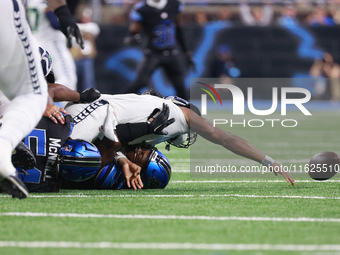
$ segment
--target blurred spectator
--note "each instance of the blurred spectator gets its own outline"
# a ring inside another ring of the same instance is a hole
[[[197,11],[199,12],[195,12],[195,19],[196,23],[200,25],[200,26],[204,26],[208,21],[207,13],[204,11]]]
[[[231,79],[239,77],[241,74],[240,70],[235,65],[232,54],[230,46],[226,44],[221,44],[216,46],[215,53],[215,60],[213,64],[211,66],[211,70],[209,76],[209,77],[213,77],[220,78],[220,81],[223,83],[233,84]]]
[[[227,21],[227,22],[231,22],[232,18],[233,18],[233,14],[230,9],[229,7],[221,7],[223,8],[219,8],[219,10],[217,14],[218,20]]]
[[[313,12],[312,13],[307,19],[307,24],[313,26],[331,26],[335,25],[334,21],[332,17],[328,16],[327,12],[325,8],[319,6],[319,7],[314,8]]]
[[[88,88],[96,88],[95,79],[94,64],[94,60],[97,54],[97,51],[95,42],[96,38],[100,32],[100,28],[97,24],[91,21],[92,14],[92,10],[88,8],[85,8],[82,13],[80,20],[81,23],[78,23],[79,28],[82,33],[84,41],[84,49],[82,49],[76,44],[72,47],[71,52],[76,64],[76,71],[78,79],[78,83],[77,88],[80,92]]]
[[[260,7],[254,7],[251,11],[251,9],[248,4],[248,0],[242,0],[244,1],[240,1],[240,8],[239,6],[240,12],[240,16],[242,21],[244,25],[253,26],[266,26],[271,24],[273,19],[273,10],[272,6],[270,2],[267,2],[262,8]]]
[[[299,23],[296,17],[297,13],[297,12],[294,6],[290,5],[287,5],[282,11],[281,15],[278,20],[278,22],[280,25],[287,26],[295,25]]]
[[[332,10],[332,14],[333,20],[336,25],[340,25],[340,8],[336,8]]]
[[[334,101],[340,101],[340,65],[334,62],[332,55],[326,52],[325,51],[323,59],[316,59],[310,70],[310,75],[316,79],[315,86],[315,91],[317,99],[330,99]]]

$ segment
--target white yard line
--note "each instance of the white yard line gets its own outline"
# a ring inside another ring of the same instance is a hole
[[[114,194],[108,195],[87,195],[83,194],[69,195],[56,194],[54,195],[30,195],[31,198],[89,198],[98,197],[105,198],[103,197],[114,198],[172,198],[170,197],[176,198],[181,197],[179,198],[210,197],[230,197],[253,198],[278,198],[301,199],[309,199],[332,200],[340,200],[340,197],[332,197],[310,196],[299,196],[277,195],[258,195],[252,194],[248,195],[244,194],[178,194],[174,195],[168,194],[161,195],[161,194],[148,195],[138,194],[112,195]]]
[[[0,217],[3,216],[29,217],[47,217],[70,218],[104,218],[127,219],[144,219],[167,220],[193,220],[216,221],[238,221],[273,222],[323,222],[340,223],[340,218],[309,218],[305,217],[295,218],[269,217],[250,217],[228,216],[197,216],[175,215],[149,215],[127,214],[89,214],[67,213],[52,213],[30,212],[4,212],[0,213]]]
[[[32,248],[70,248],[93,249],[136,249],[159,250],[253,250],[264,251],[268,250],[275,251],[340,251],[340,245],[328,244],[320,245],[298,244],[231,244],[215,243],[211,244],[203,243],[129,243],[107,242],[65,242],[61,241],[57,242],[39,241],[0,241],[0,247],[9,247]]]
[[[171,181],[171,183],[277,183],[282,182],[286,183],[286,181],[284,180],[183,180],[179,180],[177,181]],[[340,180],[327,180],[323,181],[307,180],[295,180],[295,183],[339,183],[340,181]]]

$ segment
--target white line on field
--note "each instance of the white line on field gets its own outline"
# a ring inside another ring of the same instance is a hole
[[[179,197],[183,198],[206,197],[230,197],[253,198],[278,198],[301,199],[309,199],[332,200],[340,200],[340,197],[332,197],[310,196],[299,196],[277,195],[258,195],[250,194],[252,195],[240,194],[163,194],[165,195],[157,194],[148,195],[138,194],[122,194],[112,195],[114,194],[108,195],[84,195],[86,194],[68,195],[57,194],[55,195],[31,195],[30,198],[88,198],[99,197],[104,198],[102,197],[115,198],[171,198],[171,197],[175,198]]]
[[[228,216],[196,216],[174,215],[148,215],[126,214],[88,214],[66,213],[50,213],[28,212],[4,212],[0,213],[0,217],[3,216],[8,216],[31,217],[57,217],[64,218],[68,217],[75,218],[105,218],[128,219],[147,219],[170,220],[195,220],[218,221],[256,221],[279,222],[329,222],[336,223],[340,222],[340,218],[309,218],[305,217],[295,218],[266,217],[250,217]]]
[[[33,248],[65,248],[100,249],[127,249],[168,250],[262,250],[285,251],[340,251],[340,245],[330,244],[319,245],[299,244],[232,244],[214,243],[210,244],[206,243],[129,243],[107,242],[66,242],[62,241],[58,242],[40,241],[0,241],[0,247],[10,247]]]
[[[288,159],[284,159],[276,158],[275,160],[276,162],[295,163],[308,163],[310,159],[311,158],[304,158],[294,159],[290,158]],[[174,158],[176,159],[171,159],[171,163],[177,164],[175,163],[181,163],[202,162],[202,159],[200,158]],[[228,164],[233,165],[241,165],[246,163],[254,165],[258,164],[258,163],[250,161],[249,159],[228,159]],[[224,156],[219,158],[213,158],[205,159],[204,162],[216,162],[222,160],[222,159],[225,160]],[[225,154],[221,154],[221,156],[223,155]]]
[[[286,181],[284,180],[180,180],[176,181],[171,181],[171,183],[277,183],[282,182],[286,183]],[[323,181],[307,180],[295,180],[295,183],[327,183],[331,182],[338,183],[340,182],[340,180],[327,180]]]

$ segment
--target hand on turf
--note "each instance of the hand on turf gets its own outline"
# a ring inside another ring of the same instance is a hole
[[[122,166],[122,168],[124,175],[125,176],[128,188],[132,188],[131,187],[135,190],[144,188],[143,187],[143,181],[142,183],[140,172],[141,174],[141,167],[133,163],[129,160],[126,158],[120,158],[118,163]]]
[[[288,171],[284,170],[281,165],[277,164],[278,163],[273,163],[271,166],[271,172],[272,170],[277,177],[279,173],[280,174],[284,177],[287,182],[292,184],[293,187],[295,184],[294,180]]]
[[[67,113],[65,109],[51,104],[47,104],[46,110],[45,111],[43,115],[43,116],[48,118],[52,120],[55,124],[58,124],[59,121],[61,124],[65,124],[65,121],[64,114],[66,115]]]

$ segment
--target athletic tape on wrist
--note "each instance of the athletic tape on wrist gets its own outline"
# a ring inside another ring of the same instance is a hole
[[[270,157],[266,155],[262,162],[261,163],[262,165],[270,167],[268,166],[270,166],[276,161]]]
[[[126,158],[126,156],[121,152],[119,151],[116,153],[115,160],[117,163],[118,159],[122,158]]]

